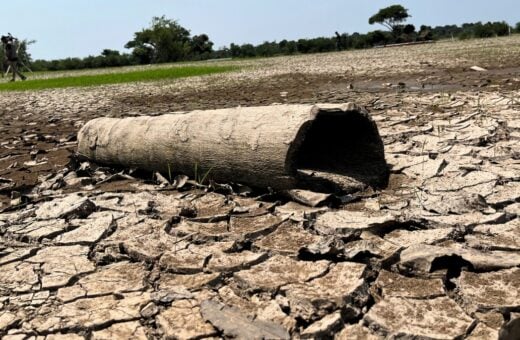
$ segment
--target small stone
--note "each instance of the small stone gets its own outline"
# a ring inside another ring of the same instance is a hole
[[[154,316],[159,313],[159,309],[157,305],[153,302],[149,302],[148,304],[141,309],[140,314],[143,318],[150,318]]]
[[[469,68],[471,69],[471,70],[479,72],[487,72],[487,69],[477,66],[473,66]]]
[[[312,207],[316,207],[322,204],[331,198],[333,195],[329,194],[318,193],[306,190],[297,189],[287,190],[287,195],[293,200],[304,205]]]

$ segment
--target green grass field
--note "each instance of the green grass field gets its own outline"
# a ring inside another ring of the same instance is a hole
[[[30,74],[27,81],[20,81],[4,83],[0,83],[0,91],[16,91],[39,90],[56,88],[75,87],[83,87],[134,82],[169,80],[180,78],[205,75],[228,72],[238,68],[231,66],[180,66],[182,67],[159,68],[144,70],[125,72],[116,72],[103,74],[71,76],[41,79],[30,79]]]

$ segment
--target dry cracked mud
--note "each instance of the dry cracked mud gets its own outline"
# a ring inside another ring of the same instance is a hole
[[[5,339],[90,339],[314,338],[363,339],[405,338],[422,339],[519,339],[520,321],[520,67],[517,56],[520,37],[441,43],[433,45],[231,62],[246,67],[237,73],[163,83],[128,84],[98,88],[5,93],[0,98],[0,338]],[[370,111],[383,139],[391,175],[388,186],[344,196],[319,195],[302,191],[275,193],[234,183],[202,185],[177,174],[158,176],[130,169],[112,169],[75,159],[75,133],[89,119],[101,116],[127,116],[246,105],[350,101],[363,105]],[[489,72],[470,71],[471,65],[485,66]]]

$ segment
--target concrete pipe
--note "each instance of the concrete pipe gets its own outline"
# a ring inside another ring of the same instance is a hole
[[[117,119],[113,118],[99,118],[88,122],[80,131],[78,137],[78,153],[92,161],[102,164],[123,166],[152,171],[183,173],[193,178],[195,167],[217,182],[230,182],[241,183],[256,187],[270,187],[277,190],[299,188],[328,192],[354,192],[369,186],[384,185],[389,174],[384,155],[384,147],[376,126],[366,111],[352,103],[340,105],[327,104],[319,105],[278,105],[262,107],[246,107],[192,112],[185,114],[171,114],[160,116]]]

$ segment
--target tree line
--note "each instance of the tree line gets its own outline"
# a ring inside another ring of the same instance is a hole
[[[376,30],[365,34],[359,33],[337,33],[333,36],[305,39],[264,42],[258,45],[248,44],[236,44],[216,49],[207,34],[196,35],[192,36],[189,30],[181,26],[177,21],[163,17],[154,17],[149,27],[134,33],[133,38],[125,46],[132,53],[121,53],[117,50],[105,49],[99,55],[82,58],[69,58],[53,60],[32,60],[27,50],[27,42],[23,41],[23,58],[30,63],[31,68],[35,71],[73,70],[173,62],[228,58],[268,57],[273,56],[327,52],[341,50],[361,49],[398,43],[428,41],[426,40],[483,38],[508,35],[512,33],[520,33],[520,21],[514,28],[505,22],[467,23],[461,25],[429,26],[423,25],[418,28],[405,22],[409,16],[408,11],[398,4],[381,10],[369,19],[369,24],[381,24],[387,30]]]

